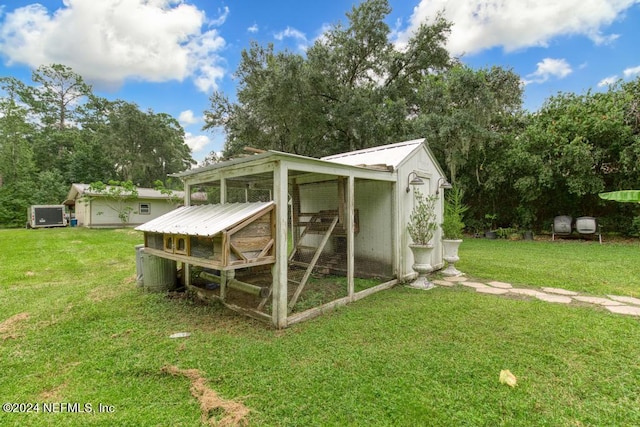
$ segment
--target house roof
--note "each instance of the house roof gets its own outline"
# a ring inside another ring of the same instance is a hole
[[[323,157],[322,160],[338,163],[346,165],[367,167],[378,166],[382,166],[390,168],[391,170],[395,169],[420,146],[424,143],[425,138],[374,147]]]
[[[210,205],[184,206],[170,212],[137,227],[136,230],[146,232],[180,234],[185,235],[211,237],[227,229],[231,228],[254,215],[267,211],[275,206],[275,202],[255,202],[253,203],[234,203]]]
[[[160,199],[165,200],[173,198],[182,199],[184,198],[184,191],[173,191],[172,195],[164,194],[158,190],[150,188],[138,187],[137,190],[139,199]],[[66,198],[65,203],[72,202],[81,197],[86,195],[93,196],[100,196],[101,193],[89,190],[90,184],[74,183],[71,187]],[[111,187],[108,185],[107,189]]]

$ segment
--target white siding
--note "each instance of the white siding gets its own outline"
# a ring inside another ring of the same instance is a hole
[[[390,265],[393,260],[393,249],[392,235],[393,213],[392,204],[393,184],[388,182],[356,180],[355,185],[355,207],[358,211],[359,221],[359,233],[355,235],[355,258],[361,257],[370,260],[377,260]]]

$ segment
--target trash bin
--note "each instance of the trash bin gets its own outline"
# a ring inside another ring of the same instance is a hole
[[[154,292],[161,292],[175,290],[177,277],[176,261],[171,260],[146,253],[142,249],[140,258],[142,267],[142,280],[144,289]]]
[[[70,221],[70,226],[72,227],[76,227],[78,223],[78,220],[76,218],[72,218]]]

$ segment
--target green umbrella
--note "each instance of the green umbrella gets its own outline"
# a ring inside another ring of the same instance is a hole
[[[631,202],[640,203],[640,190],[620,190],[622,191],[617,191],[602,193],[599,194],[599,197],[606,200],[611,200],[621,202]]]

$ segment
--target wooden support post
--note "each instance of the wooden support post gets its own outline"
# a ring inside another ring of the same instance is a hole
[[[192,283],[191,276],[191,265],[188,263],[183,263],[183,274],[185,286],[189,287]],[[183,199],[184,206],[191,206],[191,186],[185,182],[184,191],[184,201]],[[146,232],[145,235],[145,246],[147,246],[146,237]]]
[[[235,275],[235,270],[221,270],[220,273],[220,298],[224,301],[226,300],[227,288],[229,280],[230,280],[234,279]]]
[[[272,274],[273,279],[272,290],[272,321],[275,327],[284,329],[287,325],[287,276],[288,270],[287,247],[287,235],[288,197],[287,192],[288,188],[288,167],[286,163],[281,161],[276,166],[273,173],[273,183],[274,201],[276,206],[275,211],[275,249],[276,261],[273,267]]]
[[[346,218],[345,229],[346,229],[347,251],[347,281],[348,295],[351,300],[353,300],[355,291],[354,278],[354,272],[355,268],[354,259],[355,246],[354,239],[354,223],[355,219],[354,215],[355,209],[355,180],[353,176],[349,176],[347,180],[346,197],[346,210],[345,214]]]
[[[293,246],[295,247],[298,243],[300,239],[300,228],[299,224],[300,220],[300,189],[298,184],[294,182],[291,189],[292,205],[292,226],[293,234],[292,232]]]
[[[345,177],[338,177],[337,181],[338,185],[338,219],[339,217],[338,223],[341,227],[345,227],[345,220],[346,200]]]
[[[226,196],[227,190],[226,179],[223,177],[221,177],[220,182],[220,204],[225,204],[226,202]]]

